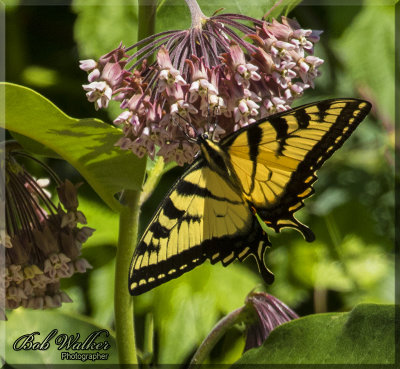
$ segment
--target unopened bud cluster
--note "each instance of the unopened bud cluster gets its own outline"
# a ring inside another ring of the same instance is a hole
[[[272,330],[282,324],[291,320],[299,318],[299,316],[284,303],[274,296],[263,292],[258,293],[254,292],[247,296],[245,305],[253,311],[253,315],[252,322],[246,325],[247,328],[245,350],[246,351],[252,348],[261,346],[263,342],[267,339]]]
[[[84,259],[80,257],[82,244],[90,237],[94,230],[88,227],[79,228],[77,224],[86,224],[86,219],[83,213],[78,210],[77,187],[69,181],[61,182],[47,166],[42,165],[56,181],[59,199],[61,203],[57,207],[51,200],[50,195],[44,188],[50,180],[36,180],[15,160],[20,155],[30,158],[27,154],[7,152],[3,164],[5,168],[5,178],[1,178],[0,199],[5,210],[5,222],[2,226],[0,244],[0,278],[3,282],[0,286],[0,300],[5,301],[5,309],[14,309],[22,306],[26,308],[41,309],[58,307],[64,302],[72,302],[67,294],[60,290],[60,279],[71,277],[75,272],[83,273],[92,266]],[[4,319],[4,312],[0,311]]]

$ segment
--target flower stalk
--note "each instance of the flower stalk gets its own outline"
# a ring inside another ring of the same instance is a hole
[[[202,12],[196,0],[185,0],[187,5],[189,8],[191,15],[191,28],[196,28],[201,29],[203,20],[207,19],[207,18]]]
[[[118,246],[117,250],[115,270],[115,289],[114,296],[115,318],[117,348],[120,364],[137,364],[136,343],[135,343],[134,320],[133,299],[127,287],[127,279],[130,262],[137,240],[138,223],[139,213],[139,205],[140,191],[125,190],[121,200],[124,206],[120,214]]]
[[[120,214],[118,245],[116,258],[114,304],[117,348],[120,364],[130,364],[137,365],[138,363],[136,348],[133,299],[127,287],[127,278],[131,260],[137,241],[141,194],[140,191],[125,190],[121,197],[121,201],[124,206]],[[138,39],[142,41],[148,36],[154,33],[155,27],[156,1],[139,0],[139,12]],[[138,48],[145,48],[146,43],[142,42]]]
[[[246,298],[245,305],[233,311],[219,321],[204,340],[195,353],[190,363],[189,369],[193,369],[198,364],[202,364],[221,337],[231,328],[236,324],[244,324],[246,328],[246,341],[244,351],[254,347],[259,347],[268,337],[271,331],[280,325],[298,317],[299,316],[280,300],[273,296],[264,292],[257,293],[252,291]]]
[[[139,23],[138,28],[138,40],[143,40],[148,36],[154,34],[155,30],[156,0],[139,0],[138,3],[139,4],[138,11],[138,19]]]
[[[245,306],[242,306],[227,315],[223,318],[217,323],[209,334],[198,348],[193,357],[190,363],[189,369],[194,369],[197,364],[203,363],[206,358],[210,353],[213,348],[222,336],[231,328],[237,323],[243,320],[243,316],[245,312]]]

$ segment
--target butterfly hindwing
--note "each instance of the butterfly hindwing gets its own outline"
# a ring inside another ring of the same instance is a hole
[[[157,210],[136,249],[132,260],[129,279],[129,287],[132,295],[140,294],[160,284],[177,277],[202,263],[208,258],[213,263],[220,261],[226,266],[236,258],[242,260],[251,253],[262,255],[264,250],[268,243],[248,205],[226,180],[209,168],[204,160],[200,159],[175,184]],[[258,258],[260,270],[265,276],[271,280],[272,276]]]
[[[255,123],[236,132],[221,142],[221,146],[229,153],[232,166],[245,196],[248,201],[253,204],[259,214],[266,224],[278,232],[282,227],[293,227],[302,232],[307,241],[312,241],[314,236],[310,229],[295,219],[293,214],[303,206],[303,200],[313,193],[312,185],[317,178],[315,173],[322,165],[344,142],[369,112],[371,105],[365,101],[353,99],[334,99],[306,105],[272,116],[265,120]]]

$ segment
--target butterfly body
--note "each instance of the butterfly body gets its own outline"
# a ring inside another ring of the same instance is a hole
[[[274,115],[243,128],[217,142],[212,141],[206,134],[199,135],[197,142],[201,150],[201,155],[174,185],[161,203],[139,242],[133,257],[129,277],[129,287],[131,294],[136,295],[147,291],[194,268],[208,259],[213,263],[221,261],[224,266],[236,259],[242,260],[251,254],[255,257],[260,271],[266,283],[272,283],[274,277],[263,261],[264,250],[271,244],[255,216],[256,212],[266,224],[277,232],[286,227],[294,228],[301,232],[308,242],[315,238],[311,230],[294,217],[294,213],[304,206],[303,201],[313,193],[312,185],[317,178],[315,173],[332,153],[340,147],[370,110],[370,103],[361,100],[351,99],[334,99],[306,105]]]
[[[218,143],[213,141],[209,138],[207,134],[198,136],[197,142],[200,148],[202,155],[203,160],[206,161],[209,168],[223,177],[232,188],[235,191],[244,199],[245,199],[244,193],[236,174],[231,164],[231,159],[227,151]]]

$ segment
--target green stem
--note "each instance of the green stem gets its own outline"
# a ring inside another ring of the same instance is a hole
[[[234,326],[237,322],[242,321],[246,313],[245,308],[247,306],[243,306],[230,313],[219,321],[214,327],[209,334],[204,340],[197,350],[192,359],[190,363],[189,369],[193,369],[198,366],[195,364],[202,364],[213,348],[219,340],[230,328]]]
[[[136,346],[135,341],[133,303],[133,299],[128,290],[128,273],[130,266],[130,262],[136,245],[137,239],[139,212],[139,206],[140,191],[126,190],[122,198],[122,202],[124,206],[120,214],[118,247],[116,259],[114,304],[115,314],[116,337],[119,360],[119,364],[137,364]]]
[[[115,283],[114,304],[115,314],[116,338],[119,361],[120,364],[138,364],[136,349],[134,321],[133,298],[130,296],[128,286],[128,273],[132,256],[137,242],[138,225],[140,208],[139,204],[140,198],[140,191],[126,190],[123,195],[121,201],[124,206],[120,214],[118,246],[116,260]],[[154,33],[155,26],[156,4],[156,0],[138,0],[138,41]]]
[[[139,4],[138,13],[138,41],[139,41],[155,33],[155,27],[157,4],[157,0],[138,0],[138,6]],[[146,45],[141,45],[142,47]],[[151,60],[148,61],[151,62]]]
[[[191,15],[192,25],[191,23],[191,28],[197,28],[201,29],[203,20],[208,19],[202,12],[196,0],[185,0],[187,5],[189,8]]]
[[[144,334],[143,353],[143,359],[142,361],[144,365],[142,366],[145,368],[149,368],[149,364],[152,362],[154,350],[153,348],[154,344],[153,345],[154,339],[154,325],[153,314],[150,312],[146,315],[145,320],[145,330]]]

